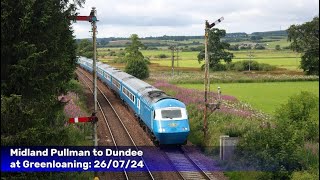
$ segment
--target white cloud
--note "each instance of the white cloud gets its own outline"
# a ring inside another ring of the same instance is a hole
[[[224,15],[224,21],[217,25],[217,28],[226,29],[227,32],[244,32],[249,33],[257,31],[268,31],[288,28],[292,24],[300,24],[304,22],[312,20],[314,16],[319,15],[319,1],[315,0],[232,0],[225,1],[221,0],[202,0],[200,1],[192,0],[122,0],[88,0],[79,11],[81,15],[89,15],[92,6],[97,8],[98,26],[98,37],[127,37],[131,34],[136,33],[141,37],[150,36],[175,35],[202,35],[203,33],[205,20],[214,21]],[[87,22],[79,22],[73,25],[75,34],[77,38],[85,38],[90,37],[90,24]]]

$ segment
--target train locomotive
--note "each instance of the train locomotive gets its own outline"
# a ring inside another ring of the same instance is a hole
[[[177,145],[182,144],[186,144],[188,135],[190,131],[189,122],[185,104],[178,100],[168,95],[164,92],[137,78],[120,70],[97,61],[97,77],[102,81],[120,97],[133,111],[135,115],[142,125],[145,127],[155,144],[160,145],[166,145],[173,144]],[[93,60],[83,57],[79,57],[77,63],[84,69],[92,73],[93,69]]]

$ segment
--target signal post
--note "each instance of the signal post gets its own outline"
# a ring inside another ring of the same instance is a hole
[[[92,24],[93,40],[93,84],[94,94],[93,92],[94,102],[94,112],[93,112],[91,117],[83,118],[83,122],[91,122],[93,125],[93,132],[94,146],[97,147],[98,145],[97,128],[97,124],[98,118],[96,117],[97,109],[97,82],[96,63],[96,33],[97,29],[96,22],[98,21],[96,15],[96,8],[94,7],[93,6],[89,16],[76,16],[76,20],[79,21],[87,21],[91,23]],[[79,118],[72,118],[74,119],[69,121],[71,122],[74,122],[79,120]],[[97,175],[97,174],[96,170],[94,173],[95,179],[99,179]]]
[[[215,21],[214,23],[210,24],[209,23],[207,19],[205,22],[205,67],[204,84],[205,92],[204,99],[205,103],[204,114],[203,128],[204,136],[204,142],[206,141],[207,135],[208,125],[207,121],[208,115],[207,110],[208,112],[208,107],[211,108],[213,108],[213,110],[218,109],[220,105],[220,88],[218,88],[219,100],[218,104],[208,103],[208,93],[210,90],[209,71],[209,62],[208,51],[209,33],[210,29],[220,22],[225,18],[221,17],[221,18]]]

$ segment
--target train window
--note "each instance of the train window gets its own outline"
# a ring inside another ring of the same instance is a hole
[[[164,110],[161,110],[162,119],[163,118],[167,119],[167,118],[171,119],[176,118],[181,118],[182,116],[181,110],[179,109],[168,109]]]
[[[116,86],[120,91],[120,85],[119,81],[118,81],[114,79],[112,79],[112,82],[114,86]]]
[[[107,80],[111,81],[111,77],[108,73],[104,73],[104,77],[108,79]]]
[[[122,90],[123,93],[134,103],[135,103],[135,97],[127,88],[123,87]]]
[[[102,75],[103,73],[101,69],[99,68],[97,68],[98,73]]]

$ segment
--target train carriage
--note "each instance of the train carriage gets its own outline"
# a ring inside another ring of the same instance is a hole
[[[137,117],[150,132],[154,141],[160,144],[185,144],[190,130],[188,117],[185,104],[175,98],[169,96],[162,91],[135,77],[103,63],[97,63],[97,76],[119,95],[119,96],[133,111]],[[78,63],[80,66],[90,72],[92,72],[92,60],[87,58],[79,57]]]

